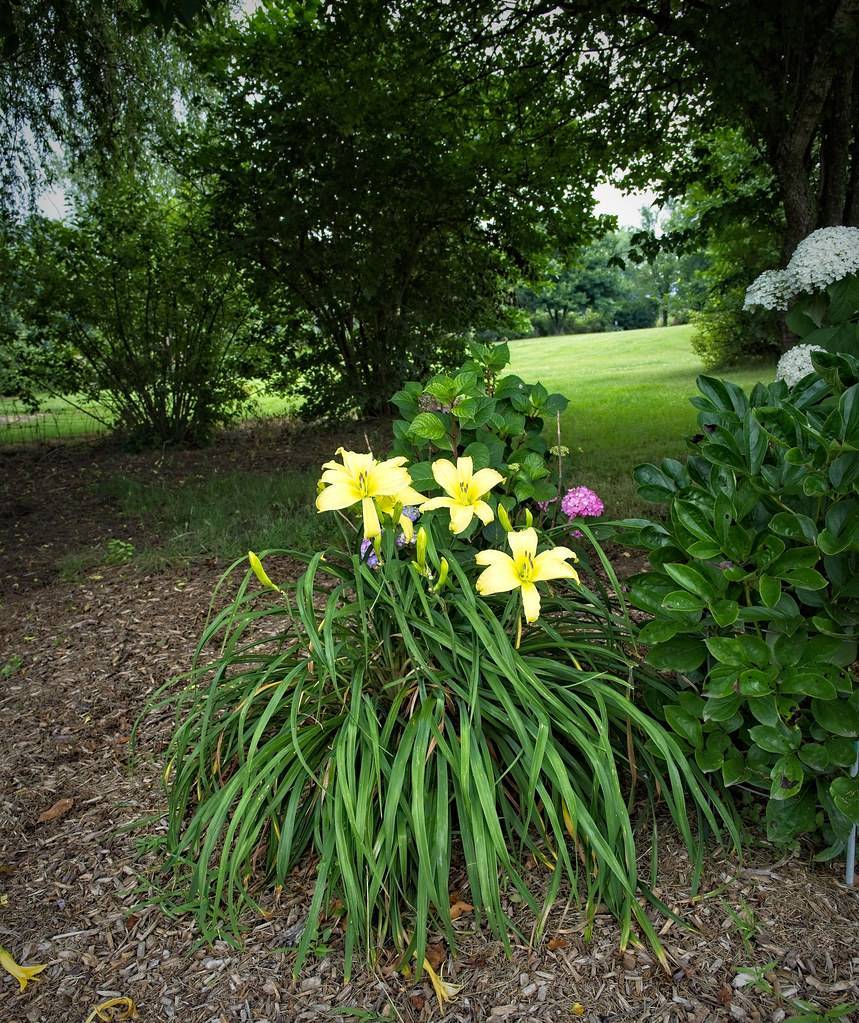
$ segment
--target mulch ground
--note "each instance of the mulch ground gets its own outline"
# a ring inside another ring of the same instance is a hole
[[[290,946],[306,913],[313,865],[298,873],[271,916],[252,928],[242,949],[202,945],[191,921],[139,906],[141,878],[154,862],[140,842],[147,832],[125,830],[135,820],[151,817],[157,830],[164,814],[160,756],[170,725],[163,717],[143,722],[141,752],[131,767],[127,748],[132,724],[156,686],[187,667],[220,569],[212,564],[147,577],[130,565],[94,572],[81,583],[62,583],[52,577],[52,561],[62,552],[145,528],[94,497],[88,484],[100,474],[166,475],[251,467],[264,469],[318,463],[333,449],[331,436],[285,434],[261,441],[239,435],[216,451],[172,453],[159,459],[77,444],[0,454],[4,490],[0,529],[0,668],[21,659],[20,667],[0,684],[0,940],[21,962],[49,964],[24,993],[0,970],[0,1023],[82,1023],[97,1004],[110,997],[130,996],[142,1022],[200,1023],[332,1020],[429,1020],[441,1016],[429,984],[403,977],[383,954],[375,972],[358,971],[344,983],[339,936],[293,980]],[[643,947],[620,951],[618,929],[608,916],[599,916],[592,941],[583,941],[585,922],[576,903],[558,907],[539,946],[515,945],[512,958],[465,913],[457,922],[462,938],[459,954],[442,962],[443,978],[462,987],[444,1015],[450,1021],[570,1021],[581,1005],[587,1021],[650,1021],[762,1020],[780,1023],[794,1014],[789,1001],[803,997],[824,1010],[859,999],[859,895],[841,884],[840,865],[816,865],[801,855],[786,859],[759,842],[740,863],[715,848],[709,858],[699,900],[689,900],[691,866],[676,840],[661,836],[659,896],[689,923],[687,929],[666,921],[661,927],[671,966],[667,974]],[[756,967],[772,992],[756,990]],[[739,928],[728,908],[749,923]]]

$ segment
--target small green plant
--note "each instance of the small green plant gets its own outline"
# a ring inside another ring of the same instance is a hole
[[[0,680],[7,680],[16,675],[23,665],[23,658],[17,654],[12,654],[5,662],[0,665]]]
[[[776,984],[770,979],[777,967],[775,961],[760,965],[742,966],[735,976],[735,985],[742,987],[750,985],[757,993],[769,996],[793,1009],[796,1013],[784,1019],[784,1023],[833,1023],[844,1018],[859,1009],[859,1003],[846,1003],[823,1009],[806,1000],[793,997],[783,998]]]
[[[111,538],[107,540],[105,545],[106,551],[105,563],[109,565],[115,565],[124,564],[132,560],[135,554],[135,547],[133,543],[116,538]]]
[[[753,909],[741,899],[741,904],[736,910],[726,902],[721,903],[723,909],[734,925],[741,938],[746,955],[753,955],[752,939],[757,935],[759,924]]]
[[[784,381],[756,386],[749,397],[735,384],[706,377],[699,378],[699,433],[686,464],[670,459],[637,467],[634,473],[642,499],[667,505],[666,521],[626,520],[616,534],[631,544],[648,550],[651,570],[630,579],[631,602],[653,617],[639,633],[653,667],[677,672],[682,682],[667,702],[660,690],[651,701],[705,772],[720,772],[725,785],[749,784],[768,793],[767,826],[771,840],[788,843],[801,834],[823,832],[829,846],[822,856],[838,855],[859,815],[859,781],[850,775],[859,731],[859,696],[852,671],[859,634],[859,360],[820,352],[813,357],[817,370],[790,389]]]
[[[455,375],[437,374],[425,383],[409,382],[392,399],[402,418],[394,421],[394,453],[409,458],[411,475],[417,487],[432,490],[436,485],[432,472],[432,458],[438,454],[464,455],[472,458],[475,469],[489,467],[504,475],[504,493],[498,498],[508,512],[523,502],[550,500],[558,495],[559,454],[551,454],[543,431],[569,404],[561,394],[552,394],[540,383],[530,385],[514,374],[500,375],[510,360],[508,344],[486,345],[474,343],[469,345],[470,358]],[[498,540],[496,528],[486,535]]]

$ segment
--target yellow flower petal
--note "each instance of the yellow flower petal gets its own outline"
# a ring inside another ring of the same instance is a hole
[[[495,470],[490,468],[484,468],[475,472],[472,478],[472,485],[477,496],[482,496],[503,481],[503,476]]]
[[[574,568],[557,553],[564,548],[556,548],[541,553],[534,560],[534,581],[543,581],[564,578],[572,579],[578,582],[579,578]]]
[[[480,500],[475,503],[474,507],[474,511],[484,525],[491,523],[494,519],[494,514],[490,506],[484,501]]]
[[[336,450],[342,459],[343,464],[350,475],[356,476],[361,472],[368,472],[376,462],[371,453],[361,453],[348,451],[341,447]]]
[[[452,498],[444,496],[440,497],[432,498],[423,502],[419,507],[421,513],[442,508],[450,508],[453,503]]]
[[[409,486],[396,494],[396,499],[404,506],[414,506],[419,505],[425,500],[425,496],[410,486]]]
[[[510,556],[504,552],[494,549],[485,549],[487,550],[478,551],[475,556],[475,563],[482,566],[495,564],[501,562],[512,562]]]
[[[456,491],[457,486],[459,479],[457,468],[453,463],[446,459],[439,459],[432,463],[432,472],[436,481],[446,493],[452,496]]]
[[[362,498],[362,510],[364,529],[364,538],[371,539],[377,536],[381,533],[381,527],[375,503],[371,497]]]
[[[0,967],[16,979],[19,984],[19,990],[23,992],[32,978],[47,968],[47,964],[42,964],[30,966],[24,966],[16,962],[8,950],[0,945]]]
[[[334,484],[327,487],[319,493],[316,499],[316,509],[321,512],[338,510],[349,507],[362,499],[361,492],[352,484]]]
[[[490,554],[498,556],[491,561],[479,560],[478,564],[488,564],[488,566],[478,577],[475,583],[476,591],[482,595],[489,595],[514,589],[521,585],[521,581],[515,570],[514,560],[502,552],[494,551],[483,551],[477,558],[484,558]]]
[[[534,582],[523,582],[521,585],[521,592],[524,612],[526,620],[529,624],[534,622],[539,618],[540,608],[540,595]]]
[[[507,538],[508,544],[512,552],[514,560],[518,560],[525,555],[529,555],[533,558],[535,556],[538,539],[536,531],[532,528],[527,528],[519,531],[513,530],[507,534]]]
[[[330,467],[325,470],[320,478],[320,482],[326,484],[344,483],[352,485],[353,477],[342,466],[335,463],[328,463]]]
[[[473,505],[462,505],[452,501],[450,505],[450,529],[454,534],[458,534],[462,532],[467,528],[475,514],[475,509]]]
[[[403,459],[395,458],[375,465],[367,472],[367,496],[375,497],[384,496],[394,496],[410,487],[411,479],[407,470],[400,466]]]

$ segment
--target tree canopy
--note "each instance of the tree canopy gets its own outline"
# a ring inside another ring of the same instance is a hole
[[[202,40],[195,57],[210,86],[205,137],[195,149],[191,167],[216,208],[221,227],[267,289],[279,288],[314,320],[312,392],[336,385],[354,406],[373,411],[404,377],[427,371],[436,344],[449,335],[500,317],[510,277],[527,272],[552,248],[568,249],[592,232],[592,150],[584,141],[588,132],[563,68],[545,67],[538,39],[518,39],[514,50],[506,38],[487,39],[483,15],[457,5],[397,5],[357,0],[300,17],[292,7],[265,6],[242,23],[227,20]]]

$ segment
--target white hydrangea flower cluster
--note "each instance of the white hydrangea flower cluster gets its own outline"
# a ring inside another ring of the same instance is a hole
[[[811,358],[811,354],[816,351],[823,351],[823,347],[809,344],[800,344],[789,349],[782,355],[778,362],[776,372],[776,380],[784,380],[788,387],[792,387],[807,375],[815,371]]]
[[[786,310],[792,295],[786,274],[784,270],[768,270],[760,274],[747,289],[743,309],[750,309],[756,307],[761,307],[772,310]]]
[[[819,229],[800,242],[793,254],[785,271],[794,293],[809,293],[820,290],[859,271],[859,227],[837,226]]]
[[[798,245],[785,269],[765,271],[747,289],[744,305],[745,310],[757,306],[774,310],[784,310],[797,295],[818,291],[859,271],[859,227],[837,226],[817,229]]]

